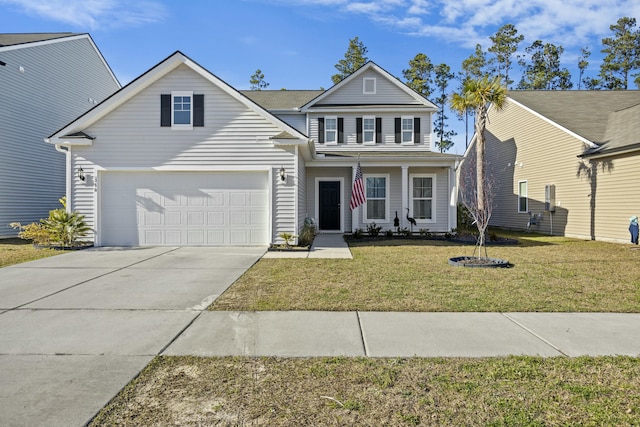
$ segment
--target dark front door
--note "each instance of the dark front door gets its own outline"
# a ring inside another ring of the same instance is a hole
[[[340,230],[340,181],[319,181],[319,230]]]

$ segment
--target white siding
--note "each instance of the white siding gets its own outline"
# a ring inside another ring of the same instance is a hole
[[[374,70],[370,69],[349,82],[325,98],[316,106],[342,104],[350,105],[357,104],[405,104],[420,105],[416,99],[401,90],[384,76]],[[376,94],[363,94],[363,80],[369,78],[376,78]]]
[[[305,135],[307,131],[306,126],[306,115],[302,114],[277,114],[277,117]]]
[[[294,185],[295,167],[293,147],[282,148],[274,146],[269,138],[280,133],[280,129],[252,110],[242,104],[189,68],[183,65],[149,87],[86,130],[88,134],[96,137],[92,147],[73,147],[74,171],[80,166],[91,176],[83,183],[75,179],[73,194],[74,207],[87,215],[93,227],[95,219],[92,214],[96,200],[92,184],[95,168],[111,170],[123,169],[134,170],[272,170],[272,241],[281,231],[296,231]],[[191,130],[173,130],[167,127],[160,127],[160,95],[181,90],[192,91],[196,94],[204,94],[205,108],[205,126]],[[281,166],[287,170],[288,180],[282,184],[276,177]]]
[[[12,47],[0,48],[1,58],[7,65],[0,70],[0,92],[2,100],[0,104],[0,146],[2,150],[0,161],[0,237],[14,235],[15,231],[6,226],[9,222],[18,221],[26,224],[47,216],[49,210],[59,208],[58,199],[65,195],[65,155],[42,140],[94,106],[93,100],[99,103],[120,87],[87,36],[82,36],[43,44],[27,44],[19,48]]]

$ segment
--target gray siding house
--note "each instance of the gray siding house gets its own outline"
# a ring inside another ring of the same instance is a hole
[[[526,230],[528,223],[531,230],[543,233],[584,239],[617,242],[629,242],[629,217],[640,214],[640,197],[636,196],[634,189],[640,177],[640,91],[510,91],[503,110],[490,109],[485,133],[487,167],[493,175],[494,209],[490,225],[513,229]],[[460,170],[463,178],[475,158],[475,140],[473,140]],[[530,218],[535,215],[534,223],[530,224]]]
[[[386,229],[393,229],[396,214],[402,227],[408,227],[407,209],[421,228],[444,232],[456,227],[455,156],[431,151],[431,121],[435,106],[371,61],[328,91],[238,91],[183,54],[176,52],[97,106],[50,136],[46,141],[67,152],[68,206],[84,214],[95,233],[94,242],[97,246],[174,245],[264,245],[280,241],[279,234],[283,232],[298,234],[307,218],[314,218],[321,233],[345,233],[375,223]],[[358,161],[361,165],[367,202],[352,211],[349,204]]]
[[[17,232],[7,225],[12,222],[30,223],[47,216],[49,210],[61,207],[57,200],[66,194],[65,178],[66,162],[65,155],[55,151],[41,141],[45,137],[105,99],[120,88],[120,84],[88,34],[55,33],[51,34],[0,34],[0,148],[2,152],[0,159],[0,238],[14,236]]]

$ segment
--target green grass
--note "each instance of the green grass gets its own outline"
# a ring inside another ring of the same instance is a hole
[[[0,239],[0,267],[4,267],[29,261],[48,257],[61,254],[65,251],[50,249],[36,249],[30,242],[16,238],[11,238],[7,239]]]
[[[633,246],[537,235],[523,235],[518,246],[497,246],[488,248],[488,256],[509,260],[514,266],[508,269],[489,269],[453,267],[447,263],[450,257],[472,255],[474,247],[442,241],[396,240],[350,243],[354,260],[334,259],[262,259],[247,272],[211,306],[211,310],[314,310],[347,311],[496,312],[522,311],[559,312],[640,312],[640,252]]]
[[[640,359],[623,357],[577,358],[553,358],[519,357],[476,359],[406,359],[324,358],[302,359],[158,357],[101,412],[91,425],[311,425],[334,426],[355,425],[424,426],[564,426],[568,425],[595,426],[607,425],[624,426],[640,425]]]

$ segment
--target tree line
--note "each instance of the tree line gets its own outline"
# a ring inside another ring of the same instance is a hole
[[[408,68],[402,70],[405,83],[411,88],[433,102],[438,108],[434,123],[435,145],[442,152],[448,151],[453,145],[452,138],[458,134],[449,128],[445,107],[451,102],[449,87],[456,80],[460,90],[469,80],[496,79],[505,87],[523,90],[568,90],[574,88],[573,76],[561,61],[564,50],[562,46],[537,40],[520,50],[524,37],[513,24],[505,24],[490,37],[491,45],[485,50],[480,43],[476,45],[474,52],[461,63],[460,71],[454,73],[446,63],[434,64],[425,53],[418,53],[408,63]],[[636,29],[636,18],[623,17],[610,27],[611,36],[602,39],[601,51],[604,55],[598,75],[586,75],[591,51],[588,47],[583,47],[577,65],[579,72],[575,88],[590,90],[627,90],[632,83],[640,88],[640,30]],[[343,58],[334,66],[338,72],[331,77],[335,85],[366,63],[368,48],[356,37],[349,41],[349,46]],[[264,89],[268,86],[261,71],[257,70],[250,80],[252,90]],[[513,72],[514,64],[518,64],[522,71],[520,79],[514,87]],[[471,109],[457,117],[468,122],[469,115],[474,113]],[[466,139],[468,145],[468,131]]]

